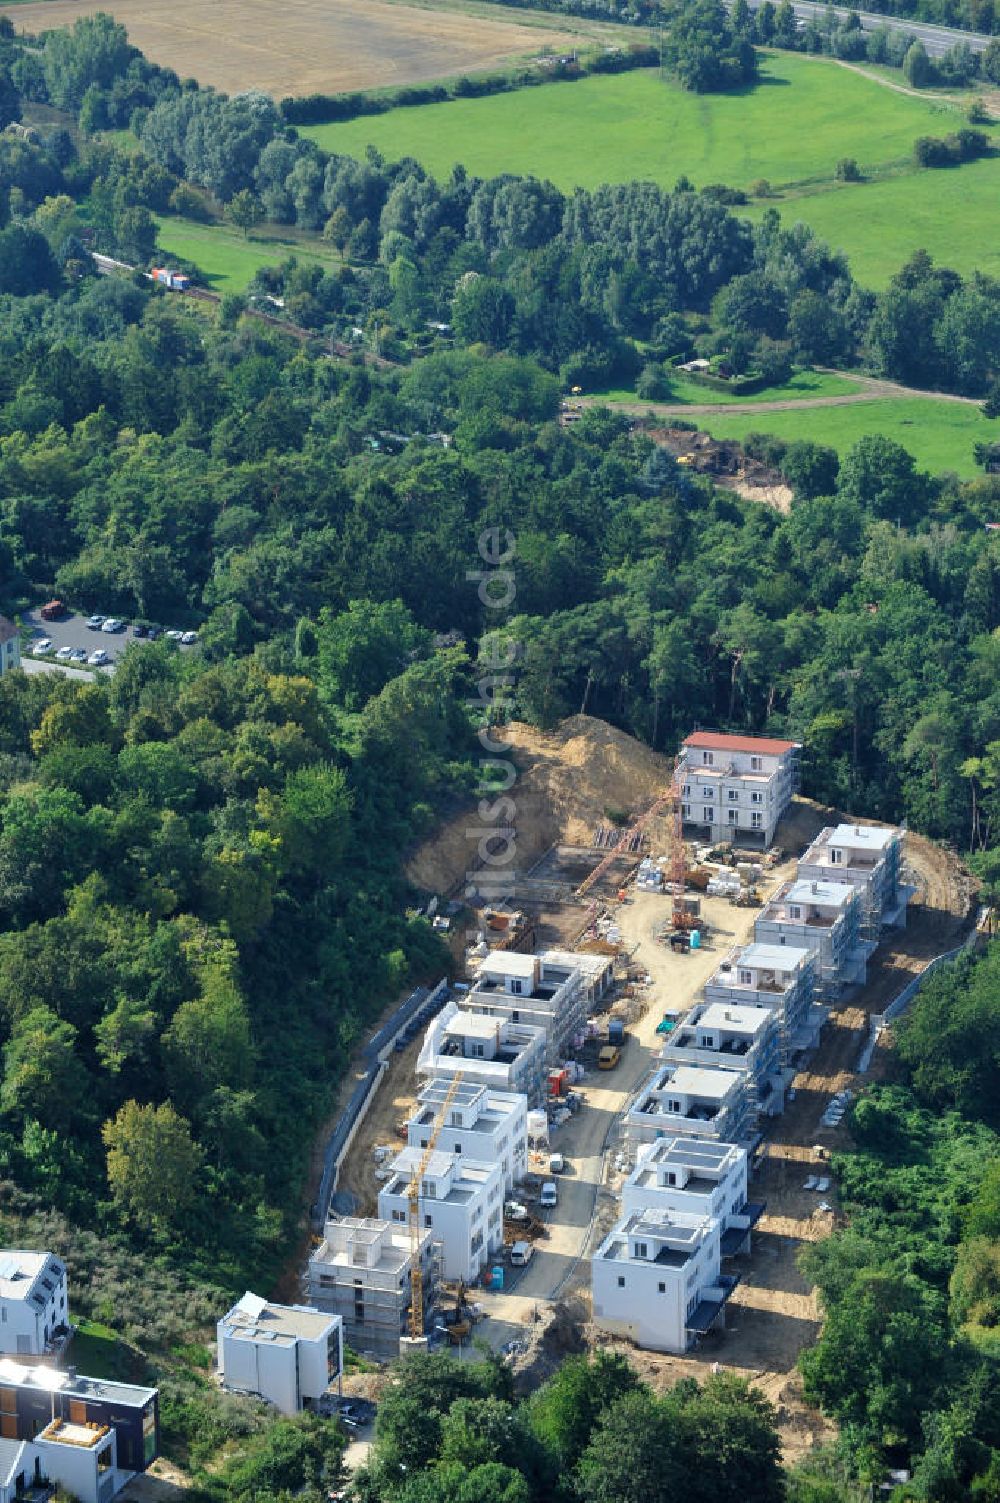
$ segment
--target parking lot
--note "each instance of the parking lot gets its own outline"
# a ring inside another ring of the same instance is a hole
[[[41,618],[40,607],[24,612],[22,619],[24,625],[30,629],[32,643],[47,638],[53,643],[53,651],[37,661],[72,672],[87,668],[88,664],[55,660],[53,655],[63,648],[86,652],[88,656],[98,649],[103,649],[109,660],[103,671],[113,672],[116,661],[132,642],[147,640],[135,636],[133,623],[129,622],[123,632],[109,633],[87,627],[87,616],[70,612],[59,620],[47,621]],[[31,643],[22,647],[22,658],[32,661]],[[185,646],[181,646],[182,651],[190,650]]]

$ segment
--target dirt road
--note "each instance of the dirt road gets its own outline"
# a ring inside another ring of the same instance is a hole
[[[656,417],[686,417],[761,414],[806,409],[846,406],[889,398],[928,398],[974,406],[981,405],[974,399],[953,394],[911,388],[889,381],[848,372],[830,372],[858,383],[860,390],[846,394],[758,401],[701,403],[644,402],[637,399],[607,400],[597,397],[585,397],[580,399],[582,405],[603,406],[638,415],[652,414]]]

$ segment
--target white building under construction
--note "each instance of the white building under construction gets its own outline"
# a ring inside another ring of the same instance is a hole
[[[859,892],[862,928],[867,938],[877,938],[882,927],[905,927],[906,907],[913,890],[902,885],[901,875],[903,830],[889,826],[841,824],[824,828],[797,864],[800,879],[819,882],[830,881],[849,884]]]
[[[346,1217],[327,1221],[322,1242],[311,1255],[305,1276],[309,1302],[320,1310],[340,1317],[346,1342],[354,1350],[383,1361],[399,1356],[400,1337],[408,1334],[411,1299],[411,1238],[408,1226],[384,1219]],[[423,1299],[425,1324],[437,1301],[438,1250],[431,1230],[421,1229],[416,1243],[423,1277]]]
[[[550,952],[537,955],[498,950],[483,959],[475,981],[462,1003],[468,1012],[541,1028],[545,1035],[545,1061],[548,1066],[556,1066],[565,1061],[576,1042],[583,1039],[590,1002],[591,984],[585,985],[583,972],[572,954]],[[602,970],[610,964],[605,957],[595,957],[604,963]]]
[[[419,1197],[419,1219],[421,1230],[429,1232],[440,1245],[442,1274],[447,1280],[473,1282],[490,1257],[503,1247],[503,1178],[499,1165],[436,1149],[432,1152],[406,1146],[391,1164],[392,1176],[378,1194],[379,1217],[406,1228],[409,1220],[409,1188],[415,1173],[423,1165]]]
[[[523,1179],[528,1169],[527,1120],[528,1104],[525,1094],[494,1090],[477,1082],[464,1080],[457,1085],[446,1079],[430,1081],[419,1093],[416,1111],[407,1124],[407,1140],[410,1147],[428,1149],[437,1122],[436,1149],[500,1165],[505,1192],[509,1192],[516,1181]]]
[[[452,999],[428,1026],[418,1060],[417,1070],[424,1078],[451,1081],[458,1073],[468,1082],[482,1084],[500,1091],[524,1094],[531,1105],[542,1099],[545,1076],[546,1039],[545,1030],[535,1024],[470,1012]]]

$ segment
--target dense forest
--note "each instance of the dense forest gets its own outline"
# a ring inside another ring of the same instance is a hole
[[[68,1251],[78,1306],[123,1339],[127,1372],[153,1351],[170,1445],[195,1467],[229,1439],[242,1448],[204,1482],[218,1496],[323,1498],[339,1477],[339,1441],[320,1423],[266,1425],[257,1409],[210,1391],[191,1334],[248,1282],[269,1286],[300,1237],[308,1153],[354,1041],[404,986],[445,972],[449,959],[403,881],[401,857],[441,815],[489,786],[476,731],[509,715],[544,726],[584,709],[669,752],[694,721],[796,736],[809,795],[966,846],[988,891],[1000,892],[1000,480],[922,474],[898,444],[868,437],[842,458],[816,444],[752,443],[782,470],[795,496],[786,514],[690,475],[628,419],[596,408],[561,426],[562,383],[636,371],[640,338],[649,383],[676,352],[725,350],[737,369],[864,356],[884,372],[982,395],[994,383],[1000,348],[1000,289],[915,259],[876,297],[808,231],[737,221],[717,192],[636,184],[571,195],[528,179],[431,181],[416,164],[327,157],[300,139],[269,101],[204,92],[146,63],[109,19],[93,19],[27,48],[0,27],[0,108],[12,119],[27,101],[64,112],[31,132],[0,135],[0,609],[10,617],[56,592],[74,607],[197,626],[199,650],[136,642],[110,678],[7,674],[0,682],[0,1211],[6,1231]],[[827,1503],[854,1495],[837,1468],[873,1475],[900,1451],[919,1459],[914,1497],[996,1497],[996,1210],[996,959],[950,973],[928,988],[899,1044],[900,1080],[857,1105],[856,1154],[837,1163],[852,1226],[808,1255],[830,1319],[803,1368],[808,1392],[842,1423],[843,1449],[821,1478],[781,1476],[769,1409],[729,1379],[655,1398],[615,1363],[574,1364],[518,1404],[504,1368],[417,1364],[385,1407],[364,1496],[408,1503],[640,1500],[686,1493]],[[146,265],[155,253],[155,211],[207,192],[327,234],[348,253],[338,273],[290,262],[258,280],[300,332],[254,318],[240,299],[216,306],[170,296],[139,276],[96,277],[91,247]],[[392,353],[440,317],[456,339],[404,364],[332,356],[327,336],[363,321]],[[508,589],[480,591],[484,538],[510,536]],[[142,149],[109,146],[91,132],[129,124]],[[735,1437],[731,1454],[715,1454],[719,1425]]]

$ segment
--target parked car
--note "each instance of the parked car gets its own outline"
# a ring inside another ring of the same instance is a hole
[[[55,656],[57,661],[71,661],[75,649],[68,645],[65,645],[57,649]]]
[[[105,620],[104,615],[96,614],[88,617],[85,624],[89,630],[100,630]]]
[[[566,1165],[564,1155],[558,1152],[550,1154],[549,1161],[549,1172],[555,1175],[558,1175],[564,1172]]]
[[[70,653],[70,661],[78,663],[86,663],[88,654],[86,649],[82,648],[73,648]]]
[[[100,648],[90,654],[87,660],[88,664],[92,666],[103,666],[110,662],[109,656],[104,649]]]
[[[184,636],[183,632],[177,629],[167,629],[164,634],[167,639],[180,642]]]
[[[518,1240],[512,1244],[510,1251],[510,1262],[513,1267],[525,1267],[529,1262],[533,1254],[533,1245],[527,1240]]]
[[[147,637],[149,629],[145,623],[138,622],[133,625],[133,637],[136,639],[142,639]]]
[[[548,1209],[556,1207],[558,1203],[558,1192],[557,1187],[554,1181],[548,1181],[542,1184],[539,1199],[539,1203],[542,1208]]]
[[[42,620],[48,621],[59,620],[67,613],[67,608],[61,600],[57,599],[53,599],[42,606],[39,613]]]
[[[102,632],[110,634],[116,634],[125,631],[127,625],[122,619],[111,617],[106,618],[101,627]]]
[[[180,638],[182,645],[192,645],[198,641],[198,634],[194,631],[185,631]]]
[[[600,1049],[598,1057],[598,1068],[602,1070],[608,1070],[616,1067],[620,1059],[620,1050],[617,1046],[607,1045]]]
[[[149,641],[157,641],[163,634],[163,628],[157,625],[153,624],[146,627],[146,635]]]
[[[44,637],[32,644],[32,654],[36,656],[40,656],[50,651],[53,645],[51,639]]]

